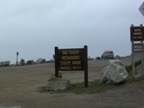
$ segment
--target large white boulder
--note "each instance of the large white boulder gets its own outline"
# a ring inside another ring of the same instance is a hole
[[[64,90],[69,88],[70,86],[71,85],[69,80],[60,78],[50,78],[52,79],[48,80],[47,89],[50,90]]]
[[[120,60],[107,60],[107,62],[105,64],[104,68],[102,69],[101,82],[106,83],[118,83],[125,82],[128,76],[128,74],[123,64]]]

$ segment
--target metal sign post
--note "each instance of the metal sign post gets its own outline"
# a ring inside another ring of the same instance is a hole
[[[130,30],[130,37],[132,48],[132,65],[133,79],[135,79],[135,65],[134,58],[134,54],[141,54],[141,64],[142,78],[144,78],[144,74],[143,63],[144,65],[143,60],[144,46],[143,47],[144,33],[144,28],[142,24],[139,26],[135,26],[131,25]]]
[[[144,64],[143,61],[143,52],[144,52],[142,47],[141,60],[141,66],[142,74],[142,78],[144,78],[144,74],[143,65]],[[143,46],[143,41],[141,41],[142,46]]]
[[[144,65],[144,60],[143,60],[144,59],[144,49],[143,49],[143,52],[141,56],[142,56],[141,65],[142,65],[142,76],[144,78],[144,66],[143,65]],[[144,17],[144,2],[141,4],[141,6],[139,7],[139,10]],[[140,25],[142,27],[143,26],[142,24]],[[143,44],[143,41],[140,42]],[[144,34],[143,34],[144,35]],[[143,36],[144,37],[144,36]]]
[[[132,67],[133,79],[135,79],[135,67],[134,58],[134,54],[132,52]],[[133,52],[133,46],[134,42],[131,42],[132,50]]]

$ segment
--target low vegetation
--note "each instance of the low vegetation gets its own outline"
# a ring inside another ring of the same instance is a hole
[[[96,81],[89,82],[89,87],[87,88],[84,87],[84,82],[80,83],[72,84],[70,88],[66,90],[61,90],[55,91],[51,90],[47,90],[47,87],[45,86],[39,88],[38,91],[42,93],[52,93],[50,94],[57,93],[71,93],[82,94],[86,94],[84,93],[89,94],[100,93],[104,92],[113,88],[116,88],[121,86],[121,84],[106,84],[102,83],[98,80],[94,80]]]
[[[127,71],[130,77],[131,75],[132,77],[132,65],[127,65],[129,66],[125,66],[125,68]],[[139,61],[135,62],[135,67],[136,67],[141,64],[141,58]]]
[[[117,88],[121,88],[122,84],[107,84],[103,83],[98,80],[93,81],[89,82],[89,87],[87,88],[84,87],[84,82],[80,83],[72,84],[70,88],[66,90],[61,90],[55,91],[51,90],[47,90],[47,87],[46,86],[40,87],[38,88],[38,92],[43,93],[52,93],[50,94],[57,93],[73,93],[82,94],[86,94],[84,93],[89,94],[100,93],[105,92],[109,90]],[[125,67],[130,77],[132,76],[132,65],[127,66]],[[135,63],[135,67],[136,67],[141,64],[141,60],[140,60],[136,62]],[[137,81],[136,79],[135,81]]]

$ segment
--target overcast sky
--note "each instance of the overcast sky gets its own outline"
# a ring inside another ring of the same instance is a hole
[[[144,18],[138,9],[143,2],[143,0],[0,0],[0,61],[4,61],[9,60],[13,63],[16,63],[16,52],[19,52],[19,60],[23,58],[25,60],[36,60],[41,57],[47,60],[52,59],[54,52],[54,47],[57,46],[60,48],[83,48],[86,44],[88,47],[88,56],[95,58],[95,57],[100,56],[106,50],[113,50],[115,55],[125,56],[131,54],[130,29],[131,23],[138,26],[144,23]]]

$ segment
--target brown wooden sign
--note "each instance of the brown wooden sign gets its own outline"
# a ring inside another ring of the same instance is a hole
[[[142,26],[131,26],[130,31],[131,39],[129,40],[134,41],[140,41],[144,40],[144,27]]]
[[[84,75],[85,87],[88,87],[88,66],[87,51],[87,46],[84,46],[84,48],[79,48],[63,49],[58,49],[58,47],[55,47],[55,77],[59,77],[58,76],[59,71],[79,71],[83,70],[84,71]]]
[[[135,43],[133,44],[132,45],[132,53],[143,53],[143,43]]]
[[[71,70],[69,71],[78,70],[84,70],[84,49],[59,49],[58,52],[58,56],[59,54],[58,59],[58,69],[61,71],[66,71]]]

